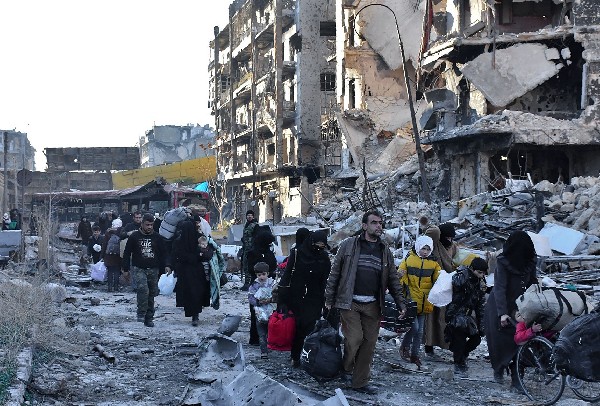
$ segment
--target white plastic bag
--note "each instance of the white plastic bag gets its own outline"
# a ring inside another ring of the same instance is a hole
[[[429,293],[428,297],[428,301],[434,305],[434,306],[441,307],[448,305],[452,300],[452,277],[457,272],[447,273],[446,271],[442,270],[440,274]]]
[[[275,309],[275,306],[271,303],[268,303],[256,306],[255,305],[255,310],[257,321],[263,323],[267,323],[271,315]],[[272,287],[260,287],[254,295],[254,296],[258,301],[265,300],[272,300]]]
[[[170,295],[173,293],[175,286],[176,282],[176,278],[175,278],[173,273],[169,273],[171,274],[163,274],[159,279],[158,283],[159,293],[162,295]]]
[[[91,268],[91,276],[92,280],[100,282],[102,282],[105,280],[107,273],[107,269],[103,261],[101,260],[95,264],[91,265],[90,270]]]

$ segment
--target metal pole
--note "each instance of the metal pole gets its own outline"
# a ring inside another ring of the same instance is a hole
[[[8,178],[7,168],[8,142],[8,132],[4,131],[3,134],[3,178],[4,186],[2,206],[2,214],[7,212],[8,188],[8,181],[7,176]]]
[[[373,6],[380,6],[389,10],[393,15],[396,27],[402,62],[403,73],[408,99],[413,131],[418,160],[424,199],[426,203],[430,204],[431,202],[430,191],[426,176],[424,156],[421,146],[419,132],[417,124],[416,115],[411,92],[408,74],[406,67],[406,62],[404,48],[399,29],[399,27],[395,12],[387,5],[379,3],[371,3],[361,8],[355,13],[355,17],[366,8]]]

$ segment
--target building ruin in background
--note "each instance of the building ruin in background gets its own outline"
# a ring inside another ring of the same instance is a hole
[[[23,205],[24,183],[24,177],[27,171],[33,171],[35,168],[34,160],[35,150],[28,139],[27,134],[14,130],[0,130],[0,147],[2,152],[0,156],[0,184],[3,192],[0,196],[0,206],[4,213],[14,208],[21,210]]]
[[[593,0],[559,0],[523,1],[503,0],[490,7],[489,2],[468,0],[444,1],[428,1],[423,42],[419,89],[428,103],[428,109],[422,118],[423,128],[428,135],[425,141],[433,145],[440,160],[444,175],[436,189],[439,196],[456,200],[497,187],[502,187],[503,177],[523,178],[529,174],[534,182],[544,180],[569,182],[572,177],[586,175],[597,176],[600,170],[600,135],[597,124],[600,99],[600,30],[600,3]]]

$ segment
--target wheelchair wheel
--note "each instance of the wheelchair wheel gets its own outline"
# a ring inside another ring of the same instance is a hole
[[[592,403],[599,402],[600,400],[600,382],[590,382],[579,379],[571,376],[567,376],[567,385],[572,389],[576,396],[585,401]]]
[[[553,344],[548,340],[542,337],[535,337],[520,347],[517,353],[516,367],[518,372],[518,378],[528,398],[533,401],[545,405],[552,405],[560,398],[564,390],[565,384],[565,377],[556,369],[552,355]]]

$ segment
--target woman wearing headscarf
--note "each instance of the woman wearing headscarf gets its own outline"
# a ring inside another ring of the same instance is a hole
[[[295,253],[296,249],[300,247],[305,240],[310,234],[310,230],[304,227],[300,227],[302,228],[297,229],[295,236],[295,243],[291,246],[289,255],[282,263],[278,265],[279,271],[277,272],[282,273],[286,268],[289,260]]]
[[[452,258],[457,254],[457,248],[456,244],[453,240],[456,233],[453,225],[449,223],[445,223],[438,226],[430,226],[423,232],[433,240],[433,248],[432,257],[436,260],[443,270],[450,274],[454,269]],[[445,307],[434,307],[432,312],[426,316],[425,323],[424,344],[425,342],[425,355],[430,357],[434,356],[434,345],[444,349],[448,349],[449,345],[445,340],[444,332],[446,327],[445,318]]]
[[[515,328],[511,321],[517,308],[515,301],[530,285],[537,283],[536,270],[536,255],[534,245],[528,234],[523,231],[515,231],[509,237],[503,247],[503,253],[498,256],[497,267],[494,276],[494,285],[487,302],[484,315],[485,331],[491,363],[494,371],[494,378],[497,382],[501,382],[507,367],[511,370],[512,387],[522,394],[523,390],[518,380],[515,365],[515,359],[518,348],[514,340]]]
[[[295,314],[296,331],[291,351],[291,361],[293,366],[299,366],[304,339],[314,328],[316,322],[322,315],[325,301],[324,292],[331,267],[331,263],[327,250],[327,235],[323,230],[310,233],[300,246],[296,247],[289,260],[285,271],[280,283],[282,287],[279,294],[279,306],[284,305]]]
[[[185,220],[180,223],[180,235],[173,241],[172,250],[172,256],[175,272],[177,276],[176,295],[176,307],[184,307],[185,317],[192,317],[192,325],[197,326],[199,318],[199,313],[202,312],[202,308],[210,305],[210,297],[209,282],[204,271],[198,239],[200,234],[197,230],[195,222],[191,220]]]

